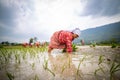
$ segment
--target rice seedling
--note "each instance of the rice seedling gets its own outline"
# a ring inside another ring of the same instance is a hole
[[[21,57],[19,53],[16,51],[14,53],[14,57],[15,59],[14,60],[16,64],[15,63],[15,68],[18,69],[19,69],[19,65],[21,64],[21,60],[20,57]]]
[[[0,44],[0,48],[4,48],[3,45]]]
[[[38,74],[37,76],[36,74],[33,80],[39,80]]]
[[[32,70],[34,70],[35,64],[36,63],[32,63],[31,66],[32,66]]]
[[[55,76],[55,73],[51,71],[48,67],[48,59],[47,61],[44,57],[44,61],[43,68],[48,71],[54,76]]]
[[[8,48],[0,48],[0,70],[12,69],[11,66],[16,68],[20,68],[19,69],[21,68],[20,65],[21,64],[23,63],[20,61],[25,60],[27,61],[29,59],[29,54],[32,58],[36,59],[36,57],[40,57],[38,55],[39,52],[46,51],[46,48],[48,47],[41,48],[43,49],[39,48],[15,48],[12,47]],[[5,74],[9,79],[10,80],[14,80],[15,76],[14,78],[14,75],[9,72],[6,72]],[[46,60],[46,64],[45,67],[46,65],[46,70],[52,74],[54,76],[55,76],[54,72],[51,71],[48,67],[48,60]],[[35,69],[35,63],[32,63],[31,65],[32,69]],[[36,74],[34,80],[39,80],[38,76]],[[21,65],[24,66],[24,65],[25,64]],[[26,59],[27,57],[27,60]],[[9,62],[10,61],[12,62]]]
[[[98,64],[98,70],[97,68],[94,72],[95,77],[99,71],[100,73],[100,71],[105,74],[105,71],[103,70],[104,66],[102,64],[104,61],[105,60],[104,55],[100,55],[98,61],[99,61]]]
[[[26,53],[23,53],[22,56],[23,60],[27,59],[26,58]]]
[[[86,56],[84,56],[80,61],[78,65],[77,71],[77,75],[79,75],[79,69],[81,64],[86,58]]]
[[[29,49],[30,58],[34,58],[34,53],[32,49]]]
[[[44,67],[45,71],[48,67],[48,60],[44,59],[43,69]]]
[[[4,59],[5,63],[8,62],[7,53],[6,55],[6,50],[4,48],[2,51],[1,49],[1,55],[3,59],[4,57],[3,61]]]
[[[94,41],[93,43],[92,41],[90,47],[96,47],[96,42]]]
[[[62,69],[61,73],[63,73],[66,67],[65,64],[62,66]]]
[[[8,72],[6,72],[6,74],[9,79],[10,80],[14,80],[15,76],[14,78],[14,75]]]
[[[94,75],[96,76],[98,71],[102,71],[105,75],[105,72],[102,67],[98,66],[100,67],[94,71]]]
[[[76,52],[77,48],[78,49],[76,45],[74,44],[72,44],[72,48],[73,52]],[[65,50],[64,48],[62,52],[66,52],[66,48]]]
[[[33,49],[30,49],[29,51],[31,58],[35,58],[38,57],[39,49],[37,48]]]
[[[111,44],[111,48],[116,48],[117,46],[117,44],[113,43]]]
[[[1,53],[0,56],[0,70],[4,67],[2,65],[4,64],[3,61]]]
[[[8,49],[2,48],[4,49],[0,49],[0,64],[1,64],[0,68],[8,69],[7,68],[8,64],[10,61],[11,58],[12,60],[12,54],[13,54],[10,49]]]
[[[15,59],[16,63],[20,64],[21,62],[20,58],[20,54],[16,53],[15,55]]]
[[[68,63],[70,69],[71,61],[71,56],[68,56]]]
[[[76,45],[74,44],[72,44],[73,53],[74,51],[75,53],[77,49],[78,49]]]
[[[114,80],[114,76],[115,72],[120,71],[120,64],[118,64],[114,62],[113,62],[110,68],[110,80]]]
[[[100,72],[100,68],[99,68],[94,71],[94,75],[96,75],[99,70]]]
[[[99,57],[99,61],[98,65],[100,65],[105,59],[104,60],[104,55],[100,55]]]
[[[54,77],[55,75],[55,73],[53,72],[48,68],[47,69]]]
[[[47,51],[47,46],[41,46],[38,50],[42,53],[43,52]]]
[[[21,48],[19,49],[22,59],[25,60],[27,55],[27,51],[28,49]]]

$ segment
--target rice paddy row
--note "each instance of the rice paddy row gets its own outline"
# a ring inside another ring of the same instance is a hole
[[[105,55],[97,55],[99,56],[93,55],[89,55],[84,53],[79,55],[75,55],[74,54],[71,56],[66,54],[61,56],[59,54],[55,59],[52,55],[48,55],[47,51],[47,47],[45,46],[46,47],[34,48],[21,48],[23,47],[15,48],[0,48],[0,73],[4,72],[3,73],[1,76],[3,75],[5,77],[1,78],[0,79],[1,80],[6,80],[4,79],[13,80],[23,80],[21,79],[28,80],[39,80],[49,78],[48,80],[57,80],[56,77],[58,77],[58,74],[63,75],[69,75],[67,76],[74,78],[71,80],[77,80],[82,79],[80,80],[85,80],[84,76],[89,74],[90,75],[96,77],[94,78],[99,80],[99,77],[98,77],[101,73],[104,75],[109,74],[109,77],[106,77],[102,76],[104,80],[108,80],[107,79],[111,80],[115,80],[114,76],[117,74],[115,73],[120,71],[120,63],[113,60],[107,59]],[[85,66],[87,69],[87,66],[89,63],[94,65],[91,66],[95,66],[96,63],[97,65],[98,66],[94,68],[92,72],[87,74],[83,74],[82,70]],[[73,67],[74,62],[73,58],[76,56],[77,56],[77,67]],[[95,58],[98,60],[91,60]],[[119,57],[115,55],[115,58]],[[44,76],[46,78],[41,78]],[[57,78],[60,79],[62,78],[62,77]],[[65,79],[65,77],[63,77],[63,79]],[[77,53],[79,53],[78,51]],[[74,72],[71,72],[72,71]],[[75,77],[72,77],[73,76]]]

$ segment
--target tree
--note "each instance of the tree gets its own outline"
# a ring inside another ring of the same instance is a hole
[[[7,45],[11,44],[7,41],[5,41],[0,43],[3,45]]]
[[[30,38],[29,42],[30,44],[33,43],[33,38]]]

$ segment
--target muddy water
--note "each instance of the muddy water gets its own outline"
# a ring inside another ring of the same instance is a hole
[[[32,57],[28,51],[24,60],[18,50],[18,54],[20,54],[20,63],[16,62],[14,55],[10,59],[9,63],[3,64],[4,67],[1,68],[0,73],[0,80],[9,80],[8,76],[6,74],[7,72],[14,76],[14,80],[110,80],[110,69],[114,61],[116,64],[120,63],[120,48],[117,48],[113,49],[107,46],[104,47],[98,46],[94,48],[90,48],[89,46],[83,46],[78,48],[77,52],[73,52],[73,54],[61,53],[63,51],[57,49],[53,50],[51,54],[49,54],[46,52],[39,52],[33,56],[32,54]],[[115,73],[113,77],[113,80],[120,80],[120,71],[119,71]]]

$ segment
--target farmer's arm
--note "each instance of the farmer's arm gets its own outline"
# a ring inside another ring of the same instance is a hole
[[[72,52],[72,42],[70,38],[68,37],[66,37],[66,50],[68,53]]]

